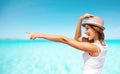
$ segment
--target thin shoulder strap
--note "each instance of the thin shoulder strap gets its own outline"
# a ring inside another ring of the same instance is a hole
[[[102,52],[102,45],[97,43],[92,43],[97,46],[98,46],[101,52]]]

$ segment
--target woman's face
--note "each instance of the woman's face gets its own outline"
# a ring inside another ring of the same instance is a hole
[[[93,40],[95,38],[96,34],[95,30],[90,27],[89,25],[85,25],[86,30],[85,33],[88,37],[89,40]]]

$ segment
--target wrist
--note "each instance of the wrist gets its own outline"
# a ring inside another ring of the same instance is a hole
[[[85,18],[81,17],[80,16],[80,20],[83,20]]]
[[[83,19],[81,16],[79,20],[78,19],[78,24],[81,24]]]

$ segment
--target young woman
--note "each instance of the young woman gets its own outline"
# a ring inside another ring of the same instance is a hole
[[[45,39],[54,41],[59,42],[70,45],[71,46],[79,50],[84,51],[83,57],[84,61],[83,70],[83,74],[101,74],[105,58],[107,50],[107,47],[104,41],[104,34],[103,32],[105,28],[104,27],[104,22],[100,17],[91,15],[92,14],[86,14],[82,16],[81,16],[78,22],[78,26],[77,27],[75,36],[75,40],[62,36],[51,35],[45,34],[40,34],[32,32],[26,32],[31,35],[30,38],[31,39],[33,40],[37,38],[43,38]],[[82,37],[81,32],[81,26],[84,26],[86,29],[85,33],[88,37],[89,38]],[[83,23],[81,22],[85,19],[87,19],[86,23],[81,24]]]

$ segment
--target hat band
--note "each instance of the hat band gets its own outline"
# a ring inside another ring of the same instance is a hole
[[[102,24],[89,20],[85,23],[89,23],[94,24],[94,25],[103,27]]]

